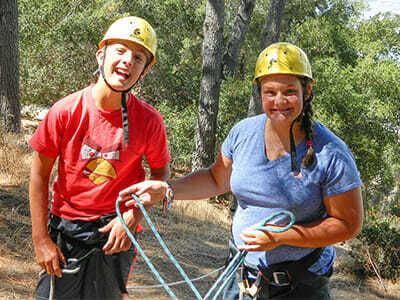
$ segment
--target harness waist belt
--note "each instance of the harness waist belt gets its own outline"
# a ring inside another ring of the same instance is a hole
[[[258,268],[257,266],[244,262],[244,268],[255,276],[257,276],[259,271],[261,272],[265,280],[269,281],[270,284],[278,286],[286,286],[298,282],[305,282],[311,279],[314,279],[316,275],[308,270],[309,267],[319,260],[324,248],[317,248],[309,254],[299,260],[295,261],[289,261],[270,265],[266,268]],[[239,251],[231,240],[229,244],[230,252],[230,257],[232,257]]]

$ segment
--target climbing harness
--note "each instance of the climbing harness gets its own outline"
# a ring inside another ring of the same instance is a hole
[[[146,210],[143,205],[134,194],[129,194],[136,202],[149,226],[166,254],[189,286],[192,291],[195,295],[197,300],[208,300],[214,294],[213,300],[216,300],[225,287],[228,283],[230,278],[234,275],[240,266],[242,265],[247,254],[247,251],[243,250],[238,252],[212,286],[203,298],[198,291],[179,264],[172,255],[157,231],[148,215]],[[254,229],[259,230],[273,232],[282,232],[291,228],[296,220],[292,212],[283,210],[269,216],[261,226],[254,227]],[[148,266],[162,286],[172,299],[177,299],[177,298],[155,268],[130,231],[123,219],[119,207],[120,197],[118,197],[115,204],[116,208],[116,212],[123,227],[131,241],[135,245],[137,252],[141,255]],[[286,216],[290,218],[290,222],[284,227],[274,228],[269,226],[268,222],[280,215]]]
[[[102,250],[98,248],[93,248],[87,253],[83,256],[79,258],[71,258],[67,259],[67,264],[61,268],[61,273],[64,274],[72,275],[73,274],[77,274],[80,270],[80,265],[79,263],[87,258],[94,253]],[[55,275],[50,275],[50,283],[49,300],[53,300],[54,299],[55,287]],[[44,270],[39,271],[39,276],[42,276],[46,271]]]

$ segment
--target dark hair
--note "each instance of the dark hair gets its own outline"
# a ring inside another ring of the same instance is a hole
[[[301,122],[301,128],[305,134],[306,138],[306,144],[308,148],[305,156],[302,161],[304,166],[308,169],[314,161],[314,151],[312,146],[312,142],[314,138],[313,121],[313,116],[312,105],[311,101],[313,97],[312,91],[307,100],[307,87],[309,83],[309,79],[304,77],[300,79],[303,90],[303,108],[300,120]]]

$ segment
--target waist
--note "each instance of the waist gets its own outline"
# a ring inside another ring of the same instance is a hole
[[[258,252],[249,252],[246,256],[244,263],[244,265],[251,269],[258,270],[265,270],[273,272],[280,269],[288,269],[286,268],[295,269],[299,269],[299,268],[307,270],[311,266],[317,262],[320,258],[325,248],[298,248],[307,250],[307,254],[295,260],[288,260],[282,261],[275,263],[263,264],[265,263],[254,263],[254,261],[247,258],[253,254],[259,255],[265,258],[270,251]],[[229,244],[230,257],[234,257],[239,250],[236,246],[233,241],[230,241]],[[279,249],[275,250],[279,252]]]
[[[51,202],[51,207],[50,212],[54,215],[64,219],[72,221],[77,220],[92,221],[98,219],[104,215],[115,214],[116,211],[115,206],[116,195],[113,200],[101,201],[101,197],[93,198],[89,199],[84,197],[63,197],[59,194],[55,194]],[[121,214],[129,209],[125,205],[125,203],[121,203],[120,208]]]

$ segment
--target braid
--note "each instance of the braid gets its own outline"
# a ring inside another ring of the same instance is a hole
[[[308,169],[314,161],[314,151],[312,147],[312,142],[314,137],[313,124],[313,114],[311,101],[313,97],[312,92],[306,102],[306,94],[308,82],[307,78],[302,79],[303,93],[304,93],[303,100],[303,111],[301,119],[301,128],[305,134],[306,138],[306,143],[308,148],[305,156],[302,161],[304,166]]]

